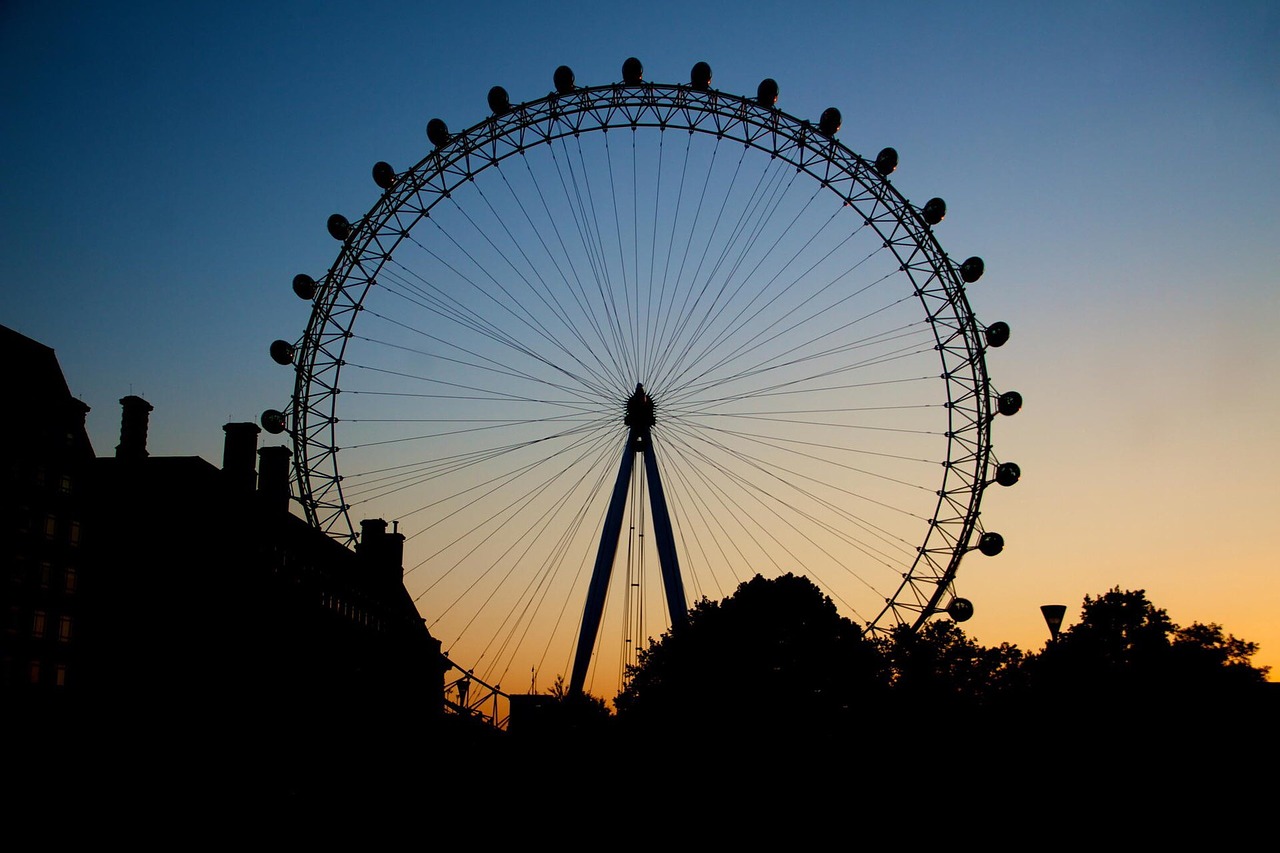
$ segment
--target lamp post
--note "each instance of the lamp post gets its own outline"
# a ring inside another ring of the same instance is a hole
[[[1058,637],[1066,610],[1066,605],[1056,604],[1047,604],[1040,607],[1051,636],[1050,643],[1056,642]]]

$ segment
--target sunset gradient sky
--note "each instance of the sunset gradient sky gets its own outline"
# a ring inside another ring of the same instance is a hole
[[[298,337],[307,315],[288,285],[297,271],[324,271],[336,252],[323,223],[336,210],[358,218],[378,197],[368,170],[377,159],[406,167],[426,154],[425,122],[439,115],[457,129],[486,116],[485,93],[499,83],[519,102],[547,94],[556,65],[572,65],[580,85],[616,81],[624,58],[640,56],[650,81],[684,82],[694,61],[708,61],[719,89],[750,94],[763,76],[780,81],[782,110],[815,119],[829,105],[844,112],[840,141],[866,156],[892,144],[903,158],[893,183],[912,200],[945,197],[949,213],[938,234],[949,252],[984,256],[988,272],[969,294],[980,318],[1011,323],[1013,340],[988,360],[998,386],[1024,394],[1023,413],[997,424],[996,453],[1022,466],[1022,483],[988,495],[982,520],[1008,542],[999,558],[966,560],[959,588],[977,607],[965,630],[981,642],[1039,649],[1047,636],[1038,605],[1066,603],[1070,625],[1085,594],[1141,588],[1178,623],[1211,622],[1263,646],[1257,662],[1280,670],[1280,561],[1271,549],[1278,513],[1280,393],[1280,244],[1275,234],[1280,218],[1280,7],[1273,2],[979,3],[487,3],[41,3],[18,0],[0,5],[0,149],[3,153],[0,248],[10,267],[0,291],[0,322],[56,349],[72,391],[93,408],[87,424],[99,455],[117,444],[120,396],[137,392],[153,403],[151,453],[221,458],[222,423],[249,420],[289,398],[291,378],[266,356],[271,339]]]

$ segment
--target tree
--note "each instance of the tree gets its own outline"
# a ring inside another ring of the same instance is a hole
[[[904,624],[893,629],[881,644],[891,675],[893,692],[899,706],[909,703],[933,706],[940,702],[969,705],[981,704],[1016,684],[1023,658],[1021,650],[1007,643],[989,649],[968,637],[958,623],[950,620],[933,620],[916,630]]]
[[[718,603],[703,599],[690,610],[687,624],[672,629],[638,655],[638,663],[629,669],[627,685],[615,701],[620,718],[634,725],[656,727],[674,725],[703,731],[771,727],[806,721],[810,726],[847,716],[885,684],[878,651],[853,622],[839,615],[832,601],[807,578],[788,574],[769,580],[759,575],[740,585],[733,595]]]
[[[1195,623],[1186,628],[1178,627],[1164,610],[1151,604],[1144,590],[1122,590],[1117,587],[1096,598],[1086,596],[1079,621],[1026,663],[1034,694],[1065,716],[1090,717],[1101,723],[1123,717],[1135,723],[1153,713],[1197,719],[1197,729],[1207,713],[1214,717],[1262,698],[1255,688],[1264,683],[1268,670],[1250,663],[1258,645],[1225,634],[1220,625]]]
[[[1239,639],[1224,633],[1222,626],[1215,623],[1205,624],[1196,622],[1185,628],[1176,628],[1171,643],[1171,658],[1176,671],[1205,685],[1211,684],[1227,688],[1265,683],[1269,671],[1269,667],[1255,667],[1250,659],[1260,650],[1258,644]]]

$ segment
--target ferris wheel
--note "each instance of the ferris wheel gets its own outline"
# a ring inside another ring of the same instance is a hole
[[[849,616],[873,632],[945,614],[963,622],[974,609],[955,589],[962,558],[971,551],[997,555],[1004,539],[982,525],[978,508],[988,485],[1017,483],[1020,469],[992,454],[992,421],[1020,410],[1020,394],[993,388],[985,356],[1010,338],[1006,323],[979,324],[964,290],[984,274],[980,257],[953,262],[934,235],[947,210],[941,198],[914,206],[889,182],[899,157],[892,147],[867,160],[840,143],[838,109],[811,123],[777,109],[778,84],[766,78],[750,98],[715,90],[709,66],[698,62],[688,84],[650,84],[635,58],[623,63],[621,83],[580,87],[567,66],[555,70],[551,94],[515,105],[500,86],[489,91],[487,117],[456,134],[437,118],[426,126],[432,151],[404,172],[380,161],[372,170],[381,195],[365,216],[327,221],[340,250],[325,276],[297,275],[293,290],[313,307],[301,339],[273,343],[272,358],[296,371],[290,404],[263,414],[264,428],[293,438],[294,495],[313,526],[354,545],[362,518],[389,518],[405,536],[404,584],[453,664],[511,690],[567,675],[571,688],[612,696],[640,647],[684,618],[693,600],[723,598],[754,575],[806,574]]]

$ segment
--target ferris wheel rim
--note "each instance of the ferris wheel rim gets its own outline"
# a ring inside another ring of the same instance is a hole
[[[582,87],[511,106],[454,135],[396,178],[366,215],[350,225],[337,259],[319,284],[309,324],[298,346],[296,389],[287,413],[294,445],[294,487],[310,523],[342,542],[353,543],[356,536],[336,461],[339,449],[336,408],[346,345],[370,289],[400,243],[453,190],[509,158],[568,136],[642,127],[713,135],[764,151],[814,178],[853,207],[899,259],[934,329],[946,390],[950,425],[938,499],[928,533],[902,583],[867,626],[874,630],[884,620],[917,625],[940,611],[978,524],[979,507],[991,463],[992,393],[986,369],[982,333],[969,306],[959,267],[947,257],[921,213],[871,163],[813,124],[753,99],[693,85],[641,82]]]

